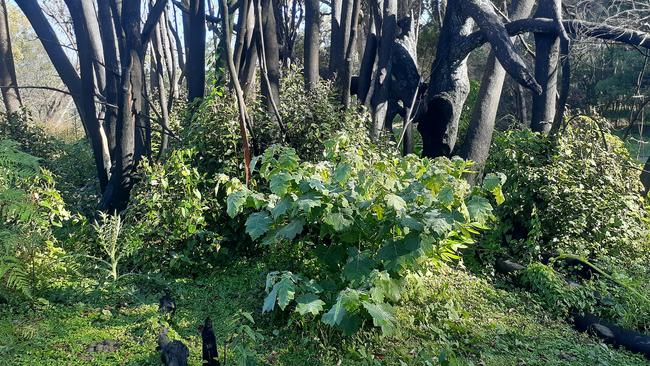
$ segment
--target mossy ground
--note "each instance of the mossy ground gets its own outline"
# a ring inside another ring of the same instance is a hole
[[[255,327],[265,338],[253,346],[261,364],[277,365],[521,365],[650,365],[643,357],[609,347],[586,335],[575,332],[569,324],[539,307],[530,295],[522,291],[502,289],[461,269],[448,268],[433,270],[410,279],[408,295],[396,309],[401,328],[400,335],[385,339],[372,329],[347,339],[323,325],[283,314],[262,315],[260,311],[263,297],[264,273],[268,270],[263,263],[240,261],[224,269],[193,279],[132,278],[112,287],[99,286],[91,281],[63,284],[47,295],[49,304],[40,304],[35,311],[3,308],[0,315],[0,363],[10,365],[160,365],[159,356],[155,349],[156,331],[163,320],[156,310],[161,289],[168,284],[176,296],[178,311],[170,324],[172,338],[181,339],[190,347],[192,365],[200,365],[201,342],[198,326],[208,314],[214,320],[216,333],[222,342],[233,329],[228,325],[240,310],[251,312],[256,320]],[[107,340],[118,341],[118,348],[111,352],[88,352],[89,347]]]

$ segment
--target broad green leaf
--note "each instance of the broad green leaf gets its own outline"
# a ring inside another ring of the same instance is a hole
[[[506,176],[501,173],[489,173],[484,179],[483,184],[483,188],[488,191],[492,193],[495,198],[498,205],[501,205],[505,200],[504,193],[503,195],[502,188],[503,185],[506,181]]]
[[[228,215],[232,218],[236,217],[240,213],[241,213],[246,202],[249,193],[245,190],[240,190],[232,193],[228,196],[227,201],[227,211]]]
[[[400,257],[412,253],[420,248],[420,238],[418,234],[414,233],[411,233],[404,238],[404,239],[393,241],[381,248],[378,252],[377,258],[384,261],[391,261],[395,260]]]
[[[392,307],[388,304],[384,303],[379,304],[375,304],[365,301],[362,302],[364,308],[366,309],[373,320],[373,325],[377,327],[381,327],[382,331],[384,335],[390,335],[395,333],[396,327],[395,322],[394,311]]]
[[[324,314],[322,318],[322,322],[331,326],[335,326],[340,324],[346,314],[346,311],[343,305],[341,295],[337,300],[337,301],[328,312]]]
[[[486,198],[478,196],[473,196],[466,204],[471,220],[482,223],[486,221],[491,215],[493,209],[490,203]]]
[[[277,294],[278,304],[283,311],[294,298],[295,294],[295,285],[293,281],[288,276],[284,276],[281,281],[275,284],[274,289],[277,289]]]
[[[343,269],[343,276],[350,281],[361,280],[368,276],[372,271],[376,264],[375,260],[371,259],[369,252],[363,252],[350,257],[350,259]]]
[[[272,312],[274,310],[278,292],[278,290],[277,286],[273,286],[272,290],[271,291],[267,296],[264,301],[263,307],[262,309],[262,313],[268,312]]]
[[[349,177],[351,172],[352,168],[349,164],[343,163],[338,165],[334,172],[333,177],[332,177],[335,182],[339,183],[343,183],[348,180]]]
[[[271,178],[270,182],[270,186],[271,192],[281,197],[285,195],[291,185],[292,177],[290,174],[284,172],[276,174]]]
[[[296,202],[297,207],[302,211],[306,213],[310,213],[313,208],[320,207],[322,203],[319,196],[309,193],[299,198]]]
[[[323,222],[331,226],[335,231],[339,232],[344,230],[348,228],[352,223],[352,221],[348,220],[343,214],[339,213],[331,213],[324,216]]]
[[[296,300],[297,304],[296,308],[296,312],[304,316],[309,313],[315,316],[316,315],[323,311],[323,306],[326,304],[315,294],[305,294],[300,296]]]
[[[395,211],[399,212],[405,209],[406,207],[406,203],[403,198],[400,197],[394,194],[389,194],[387,195],[386,195],[385,199],[387,206],[393,208]]]
[[[284,197],[279,201],[278,201],[271,211],[271,213],[273,217],[273,219],[277,219],[281,216],[285,214],[291,207],[293,203],[293,202],[290,197]]]
[[[453,204],[455,199],[454,196],[454,191],[453,187],[448,186],[444,186],[440,191],[437,196],[437,200],[445,207],[451,207]]]
[[[304,223],[303,219],[295,219],[283,227],[277,232],[276,237],[278,239],[286,239],[290,241],[292,240],[299,234],[303,231]]]
[[[426,228],[428,228],[430,232],[434,232],[440,236],[444,235],[452,229],[452,225],[453,221],[448,215],[444,215],[441,211],[437,210],[431,210],[424,215],[424,221]]]
[[[266,212],[258,212],[250,215],[245,224],[246,228],[246,232],[251,236],[252,240],[256,240],[267,232],[272,221],[268,213]]]

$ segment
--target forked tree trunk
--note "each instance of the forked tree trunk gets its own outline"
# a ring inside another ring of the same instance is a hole
[[[497,58],[510,75],[518,82],[537,92],[541,90],[521,58],[516,53],[504,25],[489,0],[449,0],[435,60],[433,64],[427,98],[418,128],[423,138],[423,155],[428,157],[447,156],[451,154],[456,144],[459,120],[469,91],[469,83],[466,60],[468,53],[463,47],[474,24],[472,20],[476,21],[484,36],[491,44]]]
[[[470,123],[465,142],[460,154],[463,158],[474,161],[477,174],[466,175],[467,180],[471,183],[474,183],[476,177],[481,173],[489,154],[496,118],[501,97],[506,74],[505,70],[497,60],[493,50],[491,51],[486,64],[479,93]],[[510,20],[516,20],[526,18],[529,16],[535,3],[535,0],[514,0],[510,14]]]
[[[0,94],[2,95],[5,108],[9,114],[18,113],[22,107],[22,103],[17,82],[8,20],[8,14],[5,0],[0,0]]]

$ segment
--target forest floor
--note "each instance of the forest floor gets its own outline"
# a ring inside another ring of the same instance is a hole
[[[169,285],[176,299],[177,312],[169,324],[171,337],[182,340],[191,349],[190,365],[200,365],[201,340],[198,328],[207,315],[213,319],[217,336],[223,348],[225,334],[231,335],[241,316],[241,311],[250,312],[256,323],[252,328],[261,335],[250,348],[265,365],[447,365],[650,365],[644,358],[603,344],[596,339],[577,332],[558,316],[542,309],[530,293],[514,289],[502,280],[488,281],[458,268],[433,269],[423,275],[396,311],[402,334],[390,337],[381,337],[377,331],[368,330],[348,339],[316,321],[303,323],[295,318],[281,314],[261,315],[261,306],[264,296],[264,278],[267,268],[261,261],[241,261],[202,277],[194,279],[133,278],[116,286],[100,286],[92,281],[59,284],[34,311],[0,310],[0,361],[4,365],[160,365],[160,359],[156,347],[156,335],[163,318],[158,312],[158,301],[163,287]],[[228,359],[227,365],[237,364],[234,360]],[[226,353],[231,357],[232,351],[229,347]]]

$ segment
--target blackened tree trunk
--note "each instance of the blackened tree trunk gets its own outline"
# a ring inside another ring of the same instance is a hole
[[[305,26],[304,65],[305,86],[309,90],[319,83],[319,72],[320,64],[319,60],[320,38],[320,0],[305,0]]]
[[[81,91],[80,100],[84,113],[84,118],[86,122],[86,129],[92,147],[100,185],[102,191],[106,188],[110,176],[111,166],[111,158],[108,143],[105,132],[98,119],[95,104],[95,85],[94,50],[92,49],[90,32],[82,7],[81,0],[65,0],[71,15],[77,44],[79,58],[81,85]]]
[[[462,149],[460,154],[463,158],[474,161],[475,165],[474,168],[479,175],[481,173],[488,156],[495,124],[498,109],[506,74],[505,70],[496,59],[494,51],[491,51],[485,67],[481,86],[465,140],[465,144]],[[510,12],[510,20],[516,20],[526,18],[531,14],[535,1],[533,0],[515,0],[512,4],[512,8]],[[465,176],[469,182],[473,183],[478,175],[473,174]]]
[[[366,104],[368,95],[371,87],[373,73],[377,56],[378,42],[378,36],[377,32],[378,24],[378,18],[372,14],[369,16],[370,20],[369,31],[367,35],[362,58],[360,66],[358,87],[357,94],[358,92],[358,97],[361,103]],[[376,4],[371,4],[371,9],[376,12]]]
[[[428,157],[447,156],[453,152],[457,140],[458,124],[469,90],[466,59],[468,53],[460,46],[466,41],[475,21],[491,44],[497,58],[501,64],[514,79],[538,93],[541,89],[521,59],[515,52],[504,25],[494,10],[492,3],[487,0],[448,0],[446,13],[435,60],[433,64],[427,97],[418,127],[423,139],[423,154]]]
[[[36,0],[18,0],[17,3],[29,21],[40,40],[55,69],[71,95],[78,111],[83,126],[92,148],[98,177],[101,186],[106,186],[107,173],[110,169],[110,154],[107,144],[102,137],[103,132],[97,118],[94,103],[95,88],[94,83],[94,73],[91,56],[85,52],[90,52],[90,47],[86,42],[86,47],[81,46],[79,56],[83,70],[83,81],[63,49],[56,34]],[[87,32],[85,28],[85,20],[77,20],[75,26],[77,32],[82,34],[80,40],[82,45],[87,39]],[[79,0],[70,0],[67,4],[72,7],[70,12],[77,16],[83,14]],[[89,58],[91,63],[90,71],[88,67]]]
[[[346,48],[342,67],[338,77],[339,90],[341,98],[341,101],[344,107],[349,107],[351,102],[351,85],[354,51],[356,47],[358,27],[361,5],[361,0],[352,0],[350,5],[352,10],[346,12],[350,18],[348,22],[347,18],[345,24],[347,29],[343,32],[344,36],[348,37],[346,44]]]
[[[97,89],[103,93],[106,87],[106,73],[104,69],[105,64],[103,47],[96,9],[93,1],[81,1],[81,5],[83,14],[83,20],[88,33],[89,45],[92,57],[92,61],[96,79]]]
[[[17,81],[8,21],[8,14],[5,0],[0,0],[0,90],[6,111],[10,114],[19,112],[22,105],[20,94]]]
[[[385,125],[388,108],[388,104],[391,69],[391,59],[392,49],[397,33],[397,0],[384,0],[382,23],[381,36],[378,49],[378,57],[375,80],[375,89],[372,98],[371,107],[373,118],[372,134],[373,138],[378,138]]]
[[[198,98],[203,98],[205,91],[205,63],[206,41],[206,29],[205,0],[190,0],[188,19],[188,31],[185,36],[187,40],[188,48],[187,60],[185,73],[188,85],[188,100],[191,102]]]
[[[647,195],[650,191],[650,157],[649,157],[644,166],[643,171],[641,175],[641,180],[645,188],[645,190],[644,194],[646,194]]]
[[[104,69],[105,73],[106,86],[104,94],[106,101],[104,120],[104,128],[106,131],[111,156],[115,156],[115,148],[117,143],[118,101],[119,88],[121,73],[118,54],[120,47],[118,43],[115,25],[111,8],[108,1],[98,1],[98,16],[102,42],[103,46],[105,65]]]
[[[339,62],[343,57],[344,48],[342,34],[341,23],[342,1],[349,1],[347,0],[330,0],[330,7],[331,12],[330,19],[331,26],[330,45],[330,49],[328,71],[328,77],[333,77],[336,73],[340,66]]]
[[[261,89],[263,100],[269,112],[274,113],[275,109],[274,104],[279,103],[280,68],[280,58],[279,47],[276,24],[272,0],[258,0],[260,5],[260,14],[262,37],[260,44],[263,51],[264,59],[265,68],[264,66],[265,75],[261,79]]]
[[[547,133],[550,131],[556,110],[557,85],[559,58],[560,37],[556,34],[542,33],[535,33],[535,50],[536,54],[535,63],[535,78],[542,87],[542,93],[533,97],[531,128],[533,131]],[[548,0],[544,1],[540,1],[534,17],[541,18],[548,18],[553,19],[557,16],[556,9],[562,1],[558,0]]]

